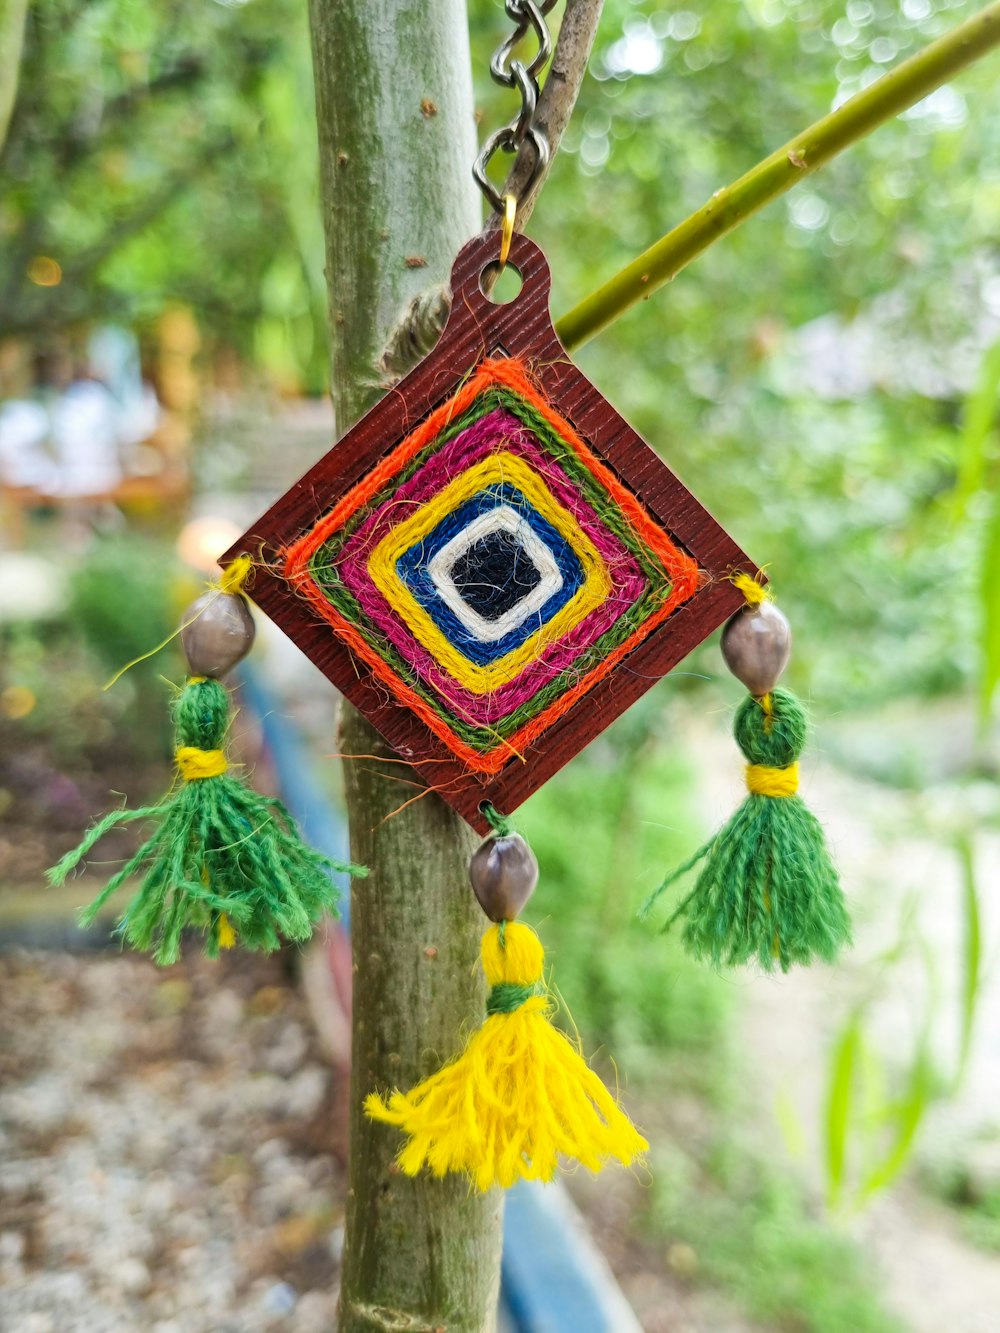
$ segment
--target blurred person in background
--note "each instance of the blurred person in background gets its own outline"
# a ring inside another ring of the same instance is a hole
[[[48,412],[33,392],[29,358],[24,348],[11,342],[2,352],[0,369],[0,485],[16,489],[29,489],[45,494],[53,493],[57,484],[57,468],[48,447],[50,428]]]
[[[108,500],[123,478],[117,404],[105,384],[97,378],[86,360],[70,361],[67,356],[39,358],[37,379],[47,400],[51,445],[57,471],[57,495],[69,499],[91,499],[100,505]]]

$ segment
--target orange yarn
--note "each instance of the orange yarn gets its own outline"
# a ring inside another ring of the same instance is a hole
[[[677,547],[652,520],[641,503],[593,453],[567,420],[557,413],[537,389],[524,362],[511,358],[487,358],[448,401],[436,409],[339,501],[311,530],[286,548],[284,573],[315,610],[371,669],[374,675],[465,763],[482,774],[495,774],[563,715],[698,589],[699,571],[695,561]],[[503,386],[526,401],[572,449],[580,462],[591,472],[670,574],[672,587],[662,606],[629,637],[572,687],[510,737],[486,753],[475,749],[454,733],[445,720],[370,646],[361,633],[328,601],[308,570],[309,561],[334,532],[341,528],[359,508],[373,499],[414,457],[472,405],[476,398],[493,386]]]

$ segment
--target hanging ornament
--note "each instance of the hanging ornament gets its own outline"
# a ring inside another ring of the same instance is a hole
[[[538,166],[548,156],[544,136],[533,122],[538,58],[526,66],[515,60],[502,80],[526,97],[519,118],[489,138],[475,172],[504,221],[467,243],[453,264],[451,313],[439,343],[231,548],[226,560],[248,555],[255,561],[254,599],[439,794],[484,834],[483,804],[510,812],[581,750],[737,608],[741,599],[726,575],[754,565],[642,439],[572,363],[550,323],[550,271],[539,248],[514,230],[516,201],[489,184],[484,164],[495,151],[530,145]],[[507,264],[522,278],[521,291],[507,304],[494,303],[486,293]],[[494,71],[510,54],[509,41],[494,60]]]
[[[475,853],[470,876],[488,917],[481,961],[491,988],[486,1019],[461,1056],[411,1091],[367,1098],[366,1109],[406,1134],[401,1168],[465,1172],[482,1190],[524,1176],[550,1179],[561,1155],[595,1168],[612,1158],[629,1164],[647,1145],[570,1041],[550,1023],[542,949],[535,933],[515,919],[532,889],[538,869],[528,848],[496,811],[510,813],[743,604],[742,585],[756,588],[759,570],[616,410],[572,363],[549,318],[549,267],[537,245],[514,231],[519,200],[498,190],[486,174],[497,151],[527,155],[526,197],[550,153],[543,129],[536,123],[538,76],[552,49],[544,17],[554,0],[506,5],[515,28],[491,62],[492,77],[521,96],[521,110],[487,140],[473,171],[501,222],[460,250],[451,273],[451,311],[434,349],[241,537],[224,559],[254,563],[253,597],[427,783],[488,841]],[[782,965],[809,950],[826,955],[847,928],[838,926],[835,876],[797,797],[781,796],[801,738],[798,706],[768,684],[755,691],[741,733],[754,766],[749,852],[760,845],[765,866],[796,839],[814,860],[812,899],[779,895],[770,869],[685,901],[707,939],[718,926],[715,892],[732,935],[744,891],[759,893],[753,948],[725,940],[700,947],[710,958],[776,951]],[[505,304],[490,299],[496,278],[509,266],[522,281],[519,293]],[[538,52],[526,64],[512,52],[531,28]],[[761,623],[774,618],[761,604],[753,612]]]
[[[82,925],[90,924],[110,897],[135,875],[142,874],[141,883],[119,923],[119,933],[136,948],[152,951],[156,962],[169,965],[179,958],[182,933],[189,928],[202,932],[209,957],[238,943],[252,950],[274,950],[284,941],[305,941],[325,912],[333,911],[336,895],[331,872],[367,873],[363,867],[341,864],[311,849],[302,840],[290,815],[279,800],[260,795],[231,773],[223,744],[230,720],[229,694],[220,680],[250,651],[256,630],[242,593],[253,563],[245,556],[228,566],[219,583],[187,608],[182,621],[181,639],[191,672],[174,705],[177,781],[158,805],[112,812],[92,827],[82,842],[49,872],[50,882],[60,886],[110,829],[138,821],[157,821],[156,830],[81,914]]]
[[[808,728],[803,707],[791,692],[776,686],[791,654],[791,632],[787,621],[760,584],[742,573],[733,580],[747,604],[730,619],[721,637],[725,664],[751,692],[737,710],[733,732],[746,761],[747,798],[727,824],[686,863],[670,874],[645,903],[641,913],[646,916],[662,893],[702,862],[695,885],[669,917],[665,929],[684,918],[683,941],[691,953],[720,967],[755,962],[767,971],[820,958],[830,962],[850,939],[850,924],[837,873],[821,826],[799,795],[799,758]]]
[[[483,813],[495,830],[471,857],[470,877],[478,902],[493,923],[482,938],[481,961],[490,988],[484,1024],[470,1039],[463,1054],[407,1093],[394,1091],[387,1100],[372,1092],[364,1101],[369,1117],[398,1127],[408,1136],[397,1158],[404,1173],[413,1176],[426,1167],[437,1177],[451,1172],[467,1173],[479,1190],[512,1185],[518,1178],[552,1180],[561,1157],[597,1172],[612,1157],[627,1166],[649,1146],[572,1042],[550,1022],[552,1006],[543,978],[544,952],[535,931],[515,919],[535,888],[539,869],[528,844],[489,806]]]

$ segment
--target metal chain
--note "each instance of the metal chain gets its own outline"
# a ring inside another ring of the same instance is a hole
[[[552,54],[552,40],[545,19],[558,0],[505,0],[506,14],[515,25],[515,30],[499,46],[490,63],[490,75],[498,85],[520,91],[521,108],[513,119],[488,137],[473,167],[473,177],[496,212],[503,214],[506,207],[505,197],[487,176],[487,165],[499,150],[516,156],[525,144],[529,144],[533,153],[533,169],[521,192],[526,195],[548,163],[550,150],[546,135],[534,123],[539,91],[538,77]],[[539,47],[534,57],[528,62],[513,58],[513,50],[531,29]]]

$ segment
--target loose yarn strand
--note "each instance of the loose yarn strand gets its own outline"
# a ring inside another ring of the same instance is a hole
[[[228,594],[237,594],[242,592],[251,580],[253,572],[253,558],[243,553],[230,563],[222,573],[218,581],[209,584],[209,589]],[[118,670],[102,688],[104,692],[108,691],[133,667],[156,656],[160,651],[180,635],[203,613],[204,607],[201,612],[182,622],[176,629],[153,648],[131,660]]]

